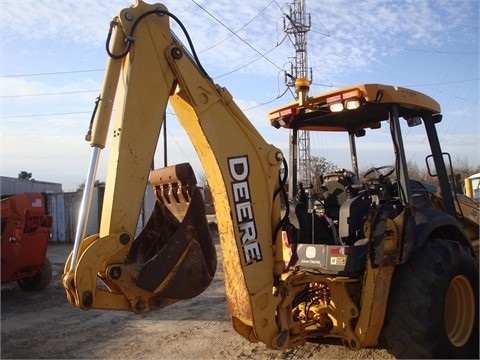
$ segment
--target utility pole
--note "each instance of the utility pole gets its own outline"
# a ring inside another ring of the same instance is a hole
[[[309,86],[312,81],[312,71],[308,68],[307,51],[307,43],[306,36],[311,26],[311,19],[309,13],[307,18],[305,0],[294,0],[290,7],[290,15],[285,14],[284,23],[284,32],[288,35],[294,46],[295,52],[295,56],[291,64],[291,74],[285,73],[285,85],[295,88],[296,98],[302,103],[305,99],[308,92]],[[289,179],[289,196],[291,197],[295,195],[297,191],[297,180],[303,183],[305,187],[309,186],[311,182],[310,159],[310,139],[309,132],[304,130],[299,131],[292,129],[290,132],[290,157],[289,162],[290,166]]]

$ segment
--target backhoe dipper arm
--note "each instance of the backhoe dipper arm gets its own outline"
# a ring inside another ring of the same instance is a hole
[[[266,143],[234,102],[228,91],[214,84],[199,65],[171,33],[169,19],[177,19],[161,4],[150,5],[138,0],[136,5],[122,10],[112,22],[112,36],[107,47],[110,55],[92,133],[91,144],[95,152],[104,147],[110,133],[110,151],[99,234],[83,239],[83,232],[66,264],[62,281],[70,302],[83,309],[98,308],[128,310],[142,313],[169,305],[173,302],[196,294],[173,296],[168,283],[182,271],[176,269],[179,263],[194,263],[208,270],[201,280],[207,284],[197,292],[203,291],[213,276],[215,264],[197,259],[199,253],[212,251],[195,239],[190,229],[198,220],[189,214],[196,196],[184,191],[190,176],[184,168],[171,168],[151,175],[151,180],[164,204],[158,201],[156,211],[164,217],[155,225],[165,233],[173,222],[185,231],[187,240],[179,240],[178,231],[158,247],[156,254],[143,263],[139,255],[147,252],[144,243],[136,244],[134,237],[142,201],[167,104],[171,103],[180,122],[188,134],[199,156],[213,193],[224,265],[226,296],[234,328],[251,341],[261,341],[271,348],[280,348],[288,345],[288,318],[291,308],[280,308],[281,298],[275,288],[284,268],[281,247],[281,236],[277,229],[280,222],[280,201],[278,197],[279,170],[284,158],[280,150]],[[169,265],[147,274],[160,279],[143,281],[141,272],[150,266],[160,266]],[[179,205],[188,208],[177,220],[166,209]],[[109,125],[114,99],[116,103],[113,127]],[[169,177],[180,179],[175,186],[167,185]],[[187,267],[185,279],[196,274]],[[181,224],[188,219],[191,223],[183,229]],[[172,286],[181,288],[187,284],[177,283]]]

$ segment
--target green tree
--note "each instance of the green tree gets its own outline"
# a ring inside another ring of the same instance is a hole
[[[32,173],[30,173],[26,171],[21,171],[18,175],[18,179],[20,179],[31,180],[32,178]]]
[[[321,187],[321,176],[330,173],[334,171],[338,167],[334,163],[329,161],[324,157],[310,156],[310,169],[312,176],[312,184],[314,192],[318,193],[322,191],[320,189]]]
[[[463,193],[462,187],[465,179],[474,174],[480,172],[480,165],[474,166],[470,165],[467,158],[456,157],[456,158],[452,160],[452,168],[450,168],[448,160],[445,157],[445,162],[447,173],[454,189],[459,193]],[[430,176],[427,167],[419,168],[418,164],[412,161],[408,161],[408,172],[411,179],[422,181],[439,186],[438,176]]]
[[[95,180],[94,185],[94,187],[100,187],[105,186],[105,182],[97,180]],[[83,191],[85,188],[85,181],[81,183],[76,190],[78,192],[83,192]]]
[[[474,174],[480,172],[480,165],[474,166],[470,165],[468,160],[466,157],[462,158],[460,157],[456,157],[453,161],[452,159],[452,164],[453,170],[455,174],[459,174],[462,180],[465,179]]]

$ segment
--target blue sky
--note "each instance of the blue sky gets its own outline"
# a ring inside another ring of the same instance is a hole
[[[131,5],[132,1],[123,0],[101,1],[85,0],[81,1],[1,0],[0,5],[0,33],[1,37],[0,70],[1,175],[16,177],[21,170],[32,172],[34,179],[62,183],[65,191],[76,189],[85,179],[91,150],[84,138],[96,98],[100,89],[106,62],[105,42],[110,20],[122,9]],[[475,0],[354,1],[330,0],[306,0],[307,13],[311,14],[311,29],[307,36],[308,64],[313,73],[312,95],[339,87],[360,83],[381,83],[412,88],[433,97],[441,104],[444,119],[438,128],[442,147],[456,159],[467,161],[472,166],[480,165],[479,101],[479,2]],[[215,82],[229,89],[235,100],[266,140],[288,153],[288,131],[276,130],[267,123],[268,110],[294,100],[290,91],[285,92],[284,70],[289,70],[294,51],[292,43],[283,32],[283,15],[291,1],[256,0],[172,1],[163,2],[184,24],[189,32],[203,66]],[[190,161],[198,175],[202,170],[191,144],[176,121],[175,114],[167,113],[170,163]],[[324,157],[341,167],[350,167],[346,140],[337,136],[311,135],[311,155]],[[391,157],[384,152],[385,138],[381,136],[365,145],[363,162],[359,152],[360,168],[391,163]],[[409,151],[408,158],[423,167],[423,159],[427,153],[420,146],[426,141],[421,130],[411,129],[403,134]],[[98,180],[104,180],[107,153],[105,149],[98,173]],[[161,163],[163,158],[160,153],[157,162]]]

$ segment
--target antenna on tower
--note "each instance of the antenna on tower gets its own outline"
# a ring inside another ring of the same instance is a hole
[[[290,7],[290,14],[285,14],[284,21],[284,32],[289,35],[293,43],[295,50],[295,56],[290,63],[291,69],[289,73],[285,70],[285,84],[295,89],[296,98],[300,105],[305,105],[312,78],[312,70],[308,68],[307,47],[307,34],[311,26],[311,19],[309,13],[307,19],[305,0],[294,0]],[[289,190],[290,196],[295,196],[297,188],[297,179],[307,187],[311,183],[310,158],[310,141],[309,132],[304,130],[298,131],[292,129],[290,132],[290,167]]]
[[[307,45],[306,35],[311,26],[311,19],[309,13],[307,18],[305,0],[294,0],[290,7],[290,14],[285,14],[284,21],[284,31],[286,34],[291,36],[295,51],[295,56],[290,64],[291,68],[290,73],[285,72],[285,84],[290,87],[294,88],[297,95],[297,100],[303,101],[302,100],[298,87],[308,87],[312,80],[312,70],[308,68]],[[298,80],[301,84],[297,84]]]

